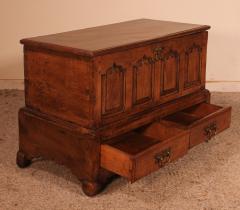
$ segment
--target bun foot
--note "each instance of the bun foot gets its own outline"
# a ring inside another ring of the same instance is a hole
[[[82,189],[83,191],[86,195],[91,197],[94,196],[103,191],[106,186],[106,184],[98,183],[100,182],[95,182],[83,181],[82,185]]]
[[[19,151],[17,153],[16,161],[17,165],[21,168],[25,168],[29,166],[31,164],[31,160],[29,160],[23,152]]]

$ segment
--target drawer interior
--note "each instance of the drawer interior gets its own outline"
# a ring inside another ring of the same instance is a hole
[[[216,114],[220,111],[223,110],[223,107],[212,104],[202,103],[186,109],[180,112],[175,113],[164,118],[164,120],[178,124],[182,125],[184,128],[184,126],[188,127],[195,124],[197,122],[207,117],[208,118],[212,116],[210,115],[214,115]]]
[[[177,128],[157,122],[137,130],[137,131],[127,133],[127,134],[111,139],[107,142],[101,145],[101,167],[105,168],[122,176],[126,177],[133,182],[137,179],[135,176],[141,177],[159,168],[154,162],[154,155],[165,152],[169,149],[171,149],[172,154],[171,158],[175,160],[177,155],[181,155],[183,150],[185,155],[185,147],[187,151],[188,141],[188,132],[181,129]],[[142,163],[148,159],[148,164],[144,164],[143,168],[139,169],[136,165]],[[173,145],[174,139],[179,139],[178,145],[180,146]],[[184,136],[183,145],[181,142]],[[186,145],[182,150],[182,146]]]
[[[219,110],[223,108],[222,107],[212,104],[204,103],[200,103],[202,104],[199,104],[184,110],[184,112],[190,115],[194,116],[198,118],[202,118],[207,116],[213,113],[214,113]]]
[[[169,125],[165,125],[161,123],[157,122],[139,129],[136,131],[127,133],[127,134],[111,139],[102,146],[106,146],[113,147],[118,150],[129,155],[136,155],[144,151],[145,151],[152,146],[161,142],[163,142],[171,139],[181,135],[185,132],[184,131],[178,128]]]
[[[112,139],[106,143],[102,145],[102,148],[113,148],[116,150],[118,150],[122,152],[120,153],[124,153],[127,155],[132,156],[138,154],[143,151],[144,151],[148,148],[159,142],[161,140],[157,139],[149,138],[149,137],[138,134],[140,133],[135,132],[132,132],[128,133]]]

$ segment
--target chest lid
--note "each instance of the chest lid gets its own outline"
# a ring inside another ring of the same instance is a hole
[[[24,39],[21,40],[21,43],[28,45],[61,52],[73,53],[74,54],[92,57],[98,55],[112,52],[116,50],[132,47],[139,46],[174,37],[198,32],[206,30],[210,28],[210,26],[165,21],[146,19],[138,19],[135,20],[118,23],[95,27],[83,29],[60,33]]]

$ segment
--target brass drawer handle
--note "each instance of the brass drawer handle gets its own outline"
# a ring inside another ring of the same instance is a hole
[[[155,163],[158,164],[159,167],[162,167],[163,166],[170,161],[171,153],[171,148],[169,148],[159,153],[154,156],[155,160]]]
[[[217,126],[216,122],[214,122],[210,124],[204,128],[204,134],[206,137],[206,138],[207,143],[212,137],[216,135],[217,131]]]

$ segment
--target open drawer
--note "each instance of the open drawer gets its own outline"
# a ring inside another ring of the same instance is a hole
[[[178,127],[189,131],[190,135],[190,148],[204,141],[207,141],[217,134],[230,126],[231,114],[231,107],[224,108],[216,105],[206,103],[202,103],[176,113],[168,116],[163,119],[162,123]]]
[[[111,139],[110,141],[106,143],[101,145],[101,167],[127,178],[132,182],[154,171],[163,166],[167,163],[177,159],[182,156],[187,152],[189,144],[189,132],[171,126],[156,122],[139,130],[138,132],[131,132],[116,138]]]

